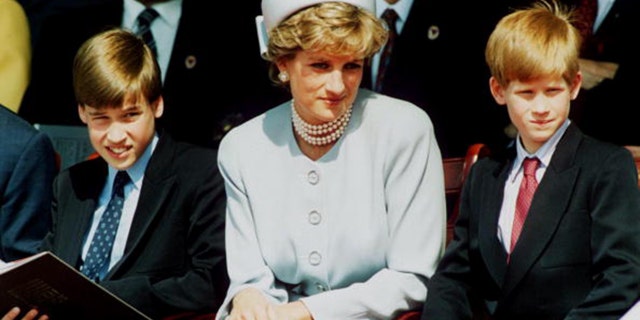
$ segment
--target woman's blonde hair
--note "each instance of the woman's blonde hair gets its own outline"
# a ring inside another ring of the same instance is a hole
[[[149,103],[156,101],[161,95],[161,74],[153,53],[138,36],[124,29],[114,28],[100,33],[87,40],[80,48],[75,56],[73,68],[73,83],[76,99],[79,105],[97,108],[110,107],[118,107],[131,99],[136,102],[142,99]]]
[[[265,58],[272,62],[270,77],[274,82],[279,83],[276,77],[277,69],[274,63],[286,59],[292,59],[298,51],[306,50],[319,52],[323,51],[330,52],[336,55],[353,55],[365,59],[370,57],[378,51],[387,40],[388,35],[383,23],[367,10],[342,2],[324,2],[303,9],[295,13],[270,30],[267,52]]]
[[[503,87],[513,80],[530,80],[545,76],[561,75],[569,84],[579,71],[579,52],[582,40],[579,32],[572,24],[573,19],[572,12],[566,7],[554,1],[549,2],[542,0],[528,8],[516,11],[502,18],[499,22],[490,36],[485,51],[485,58],[492,75]]]

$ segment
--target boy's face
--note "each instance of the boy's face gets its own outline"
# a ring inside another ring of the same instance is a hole
[[[570,101],[577,97],[582,79],[582,75],[578,73],[570,85],[560,76],[550,76],[528,81],[513,80],[505,87],[501,86],[493,76],[490,80],[491,91],[498,104],[507,106],[509,117],[519,132],[523,146],[530,153],[536,152],[545,142],[549,140],[568,117],[570,109]]]
[[[145,101],[132,102],[128,101],[119,107],[107,107],[98,109],[90,106],[79,106],[78,110],[81,120],[87,125],[92,146],[109,165],[118,170],[125,170],[132,166],[140,157],[150,143],[155,133],[155,119],[161,116],[163,112],[163,100],[160,98],[151,105]]]

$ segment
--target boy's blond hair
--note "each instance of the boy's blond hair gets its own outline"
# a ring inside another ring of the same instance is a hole
[[[117,27],[100,33],[87,40],[81,47],[75,56],[73,68],[73,83],[76,100],[80,106],[90,106],[94,108],[118,107],[127,102],[145,101],[149,103],[156,101],[161,95],[161,73],[152,51],[147,47],[142,39],[129,31]]]
[[[572,25],[573,13],[564,6],[554,1],[540,1],[527,8],[515,11],[501,19],[490,36],[485,51],[485,58],[492,75],[501,86],[506,86],[511,81],[516,80],[525,81],[532,80],[545,76],[562,76],[567,83],[571,83],[579,70],[579,52],[582,40],[579,31]]]

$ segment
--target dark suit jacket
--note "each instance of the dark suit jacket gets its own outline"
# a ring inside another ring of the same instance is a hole
[[[255,20],[258,5],[249,5],[244,1],[226,1],[215,4],[216,15],[227,11],[233,22],[213,17],[208,1],[194,0],[183,0],[181,16],[163,88],[165,111],[157,124],[178,139],[206,146],[216,146],[220,138],[232,127],[284,100],[285,92],[272,86],[268,79],[266,62],[260,58],[256,33]],[[123,5],[121,0],[90,1],[85,5],[69,5],[64,2],[50,4],[47,12],[38,14],[40,28],[33,50],[32,78],[20,109],[20,115],[32,123],[82,125],[78,116],[72,85],[72,65],[75,54],[81,44],[93,35],[107,28],[121,25]],[[242,94],[230,94],[239,90]]]
[[[600,27],[589,41],[591,50],[581,57],[601,61],[606,61],[618,63],[619,67],[616,75],[613,80],[605,79],[597,86],[589,90],[582,90],[572,108],[576,122],[585,133],[599,139],[621,145],[640,145],[640,136],[637,132],[637,111],[640,107],[640,103],[637,97],[637,89],[640,82],[637,77],[640,72],[640,50],[636,42],[637,32],[640,28],[640,1],[634,0],[616,0]]]
[[[396,39],[390,63],[388,67],[382,93],[409,101],[417,105],[428,113],[434,125],[435,132],[443,157],[464,156],[469,145],[478,142],[482,142],[495,148],[504,146],[508,141],[502,130],[509,122],[503,108],[497,105],[491,96],[488,85],[490,73],[484,59],[484,49],[489,35],[498,19],[506,10],[506,6],[498,5],[499,1],[467,1],[463,4],[459,1],[448,1],[414,0],[409,15],[401,33]],[[371,89],[370,65],[366,69],[361,86]]]
[[[6,107],[0,105],[0,172],[0,260],[11,261],[31,255],[36,253],[41,242],[51,224],[50,214],[52,193],[52,182],[58,170],[56,166],[54,149],[50,140],[45,134],[38,131]]]
[[[640,219],[640,192],[637,186],[637,174],[632,157],[627,150],[597,141],[584,135],[572,124],[561,139],[535,194],[522,233],[507,265],[505,251],[497,236],[498,219],[503,199],[503,189],[512,164],[513,156],[503,161],[488,158],[477,161],[464,185],[459,219],[456,224],[454,239],[448,248],[434,276],[428,283],[428,294],[422,319],[470,319],[471,307],[477,297],[495,319],[545,319],[618,319],[636,300],[640,291],[640,235],[637,224]]]
[[[143,184],[123,257],[100,284],[151,317],[157,318],[171,314],[187,311],[215,312],[225,295],[228,283],[224,244],[224,218],[225,198],[223,182],[216,166],[216,151],[175,142],[167,135],[162,135],[145,172]],[[51,251],[73,266],[79,267],[81,262],[81,250],[92,220],[99,195],[104,186],[107,173],[107,164],[101,157],[80,163],[60,173],[54,184],[53,227],[45,239],[42,249]]]

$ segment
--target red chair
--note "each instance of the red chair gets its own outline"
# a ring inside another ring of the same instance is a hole
[[[472,165],[480,158],[490,155],[490,149],[484,144],[478,143],[470,146],[467,150],[465,157],[460,157],[444,158],[443,163],[445,186],[445,195],[447,199],[448,210],[446,237],[446,243],[449,244],[452,239],[456,220],[458,216],[460,197],[463,185]],[[394,320],[419,320],[421,316],[421,311],[407,311]]]
[[[402,314],[394,320],[419,320],[421,316],[421,312],[419,311],[409,311]]]
[[[447,198],[447,202],[450,208],[448,208],[447,229],[447,244],[452,240],[455,223],[459,213],[459,206],[462,187],[470,171],[471,167],[478,159],[489,155],[490,151],[487,145],[481,143],[477,143],[470,146],[467,150],[465,157],[447,158],[443,159],[443,163],[445,182],[445,194]]]
[[[639,177],[638,185],[640,189],[640,146],[625,146],[626,149],[630,151],[635,161],[636,166],[638,173],[638,179]]]

